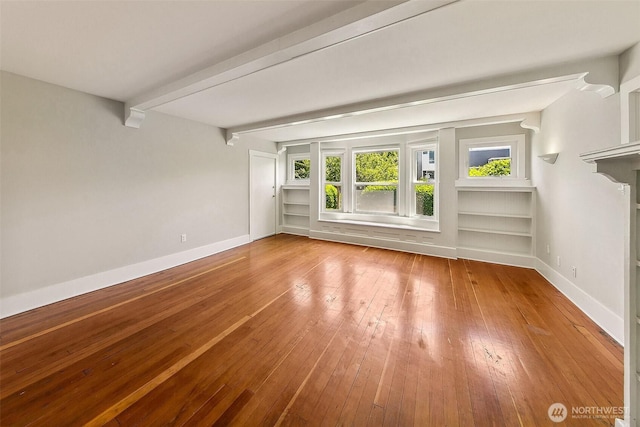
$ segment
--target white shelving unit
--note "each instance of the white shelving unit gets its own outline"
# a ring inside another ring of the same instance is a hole
[[[460,257],[529,267],[533,267],[535,242],[535,187],[472,187],[457,187],[458,195],[458,253]]]
[[[284,185],[282,188],[282,231],[285,233],[309,236],[309,186],[297,185]]]

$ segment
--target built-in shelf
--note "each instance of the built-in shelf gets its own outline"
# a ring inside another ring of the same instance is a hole
[[[512,231],[498,230],[480,229],[476,228],[472,228],[458,227],[459,232],[460,231],[473,232],[477,233],[498,234],[515,236],[528,237],[532,237],[531,233],[516,232]]]
[[[307,217],[308,219],[309,215],[310,214],[299,213],[285,212],[283,214],[288,216],[292,216]]]
[[[535,207],[535,188],[527,186],[492,187],[466,186],[458,186],[457,190],[458,198],[458,247],[462,256],[472,256],[477,259],[495,262],[527,264],[533,255],[535,223],[534,219]]]
[[[523,256],[530,257],[530,255],[528,251],[524,251],[520,252],[512,250],[508,251],[500,250],[490,250],[484,249],[484,250],[472,247],[467,247],[461,246],[457,248],[463,251],[476,251],[481,250],[485,252],[489,252],[493,254],[504,255],[513,256],[511,255],[519,256]]]
[[[456,189],[459,191],[470,191],[485,192],[489,191],[502,192],[535,192],[535,187],[529,185],[517,186],[494,186],[496,185],[488,186],[484,186],[476,185],[472,186],[460,185],[456,185]]]
[[[480,216],[490,217],[505,218],[513,218],[532,219],[531,215],[526,214],[510,214],[490,212],[469,212],[459,211],[458,213],[459,215]]]
[[[297,185],[284,185],[282,188],[282,205],[281,209],[282,215],[282,231],[286,233],[295,234],[308,235],[309,229],[309,186]]]

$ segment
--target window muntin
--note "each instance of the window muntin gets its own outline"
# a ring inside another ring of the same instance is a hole
[[[399,149],[390,149],[388,150],[380,150],[360,151],[353,153],[355,178],[353,193],[354,197],[354,212],[359,213],[388,214],[398,214],[398,208]]]

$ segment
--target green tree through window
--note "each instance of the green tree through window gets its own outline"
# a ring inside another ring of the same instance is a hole
[[[376,152],[360,153],[356,154],[356,182],[398,182],[398,151],[385,151],[383,152]]]
[[[310,179],[310,159],[301,159],[299,160],[295,160],[294,165],[294,179],[299,180],[306,179]]]
[[[511,173],[511,159],[496,159],[490,161],[482,166],[472,167],[469,168],[469,177],[495,176],[509,176]]]

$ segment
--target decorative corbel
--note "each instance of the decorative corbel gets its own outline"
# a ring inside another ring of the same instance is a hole
[[[581,91],[585,91],[594,92],[598,94],[603,98],[609,97],[615,93],[616,88],[608,84],[602,84],[590,83],[586,81],[588,74],[586,74],[577,81],[576,85],[577,89]]]
[[[535,133],[539,133],[541,126],[541,116],[540,112],[535,112],[533,113],[528,113],[526,117],[520,122],[520,126],[525,129],[529,129],[534,131]]]
[[[145,111],[129,107],[125,105],[125,109],[124,116],[125,114],[124,122],[125,126],[138,129],[141,125],[141,124],[145,117]]]
[[[230,132],[227,130],[225,130],[225,133],[226,145],[230,146],[234,146],[235,143],[238,139],[239,141],[239,134]]]

